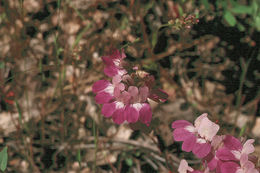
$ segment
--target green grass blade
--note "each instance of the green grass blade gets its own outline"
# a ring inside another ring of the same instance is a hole
[[[1,171],[5,171],[5,170],[7,166],[8,159],[7,148],[8,150],[7,146],[5,147],[4,148],[0,153],[0,169]]]

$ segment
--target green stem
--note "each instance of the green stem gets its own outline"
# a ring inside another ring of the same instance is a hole
[[[95,173],[96,171],[96,165],[97,151],[97,140],[96,125],[94,118],[93,120],[93,133],[94,139],[95,149],[94,162],[94,166],[93,169]]]

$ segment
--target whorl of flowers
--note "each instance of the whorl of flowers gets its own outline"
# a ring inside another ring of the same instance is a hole
[[[230,135],[216,135],[220,126],[209,120],[206,113],[204,113],[195,120],[194,126],[187,121],[183,120],[178,120],[172,123],[173,132],[173,136],[175,141],[183,141],[182,150],[188,152],[192,151],[198,158],[201,158],[204,166],[204,171],[195,170],[188,166],[187,160],[182,160],[180,164],[178,169],[179,173],[208,173],[212,172],[217,173],[259,173],[259,169],[256,168],[257,158],[251,154],[255,149],[253,145],[254,140],[250,139],[244,142],[242,142],[238,139]]]
[[[102,59],[105,65],[104,72],[107,76],[112,78],[112,82],[105,80],[100,80],[94,83],[92,88],[94,93],[96,94],[95,99],[98,104],[103,104],[101,112],[106,117],[111,117],[115,123],[120,124],[126,121],[130,123],[134,123],[138,121],[142,122],[148,126],[150,124],[152,117],[152,113],[151,108],[148,102],[148,98],[158,102],[166,100],[168,96],[165,92],[159,89],[154,88],[154,77],[144,71],[140,71],[137,67],[130,67],[132,65],[123,60],[127,57],[126,56],[123,50],[114,50],[111,54],[107,56],[103,56]]]

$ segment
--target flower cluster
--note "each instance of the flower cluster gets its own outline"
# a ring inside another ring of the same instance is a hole
[[[159,89],[154,88],[154,77],[143,71],[138,70],[138,68],[134,67],[130,68],[130,64],[125,61],[126,56],[123,50],[115,50],[108,56],[103,56],[102,59],[105,65],[104,72],[107,76],[112,78],[112,82],[105,80],[100,80],[94,83],[93,88],[92,86],[93,91],[96,95],[95,99],[98,104],[103,104],[101,113],[106,117],[111,117],[115,123],[120,124],[126,121],[130,123],[134,123],[139,121],[149,126],[152,116],[151,108],[148,102],[148,98],[158,102],[166,100],[168,96],[165,92]]]
[[[178,120],[172,123],[173,132],[173,136],[175,141],[183,141],[182,150],[188,152],[192,151],[194,155],[202,159],[204,167],[205,167],[204,171],[195,170],[188,166],[187,160],[182,160],[178,169],[179,173],[207,173],[211,172],[222,173],[259,173],[255,166],[257,158],[250,154],[255,150],[253,144],[254,140],[250,139],[244,142],[242,142],[238,139],[230,135],[217,135],[218,129],[219,131],[219,126],[213,122],[209,120],[206,113],[204,113],[196,119],[194,125],[184,120]]]
[[[170,20],[168,23],[170,27],[171,25],[174,29],[179,30],[183,28],[185,28],[190,29],[192,25],[199,23],[199,19],[196,18],[195,15],[189,15],[186,17],[184,16],[176,19],[174,20]]]

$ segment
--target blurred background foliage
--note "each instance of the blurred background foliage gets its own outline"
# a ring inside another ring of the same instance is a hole
[[[179,143],[173,143],[170,125],[173,120],[184,119],[191,121],[203,112],[209,112],[210,118],[222,125],[222,133],[251,137],[256,139],[256,146],[259,155],[259,143],[260,111],[259,106],[260,92],[259,88],[260,82],[260,2],[256,0],[141,0],[9,0],[0,2],[0,149],[8,146],[8,158],[7,172],[147,172],[163,172],[176,171],[179,162],[185,155],[191,165],[199,162],[192,155],[181,152]],[[157,105],[153,102],[153,120],[150,127],[145,127],[139,124],[117,126],[100,114],[100,106],[95,104],[91,87],[93,82],[104,78],[101,56],[106,55],[113,49],[124,47],[128,61],[138,65],[155,76],[158,85],[169,94],[169,99],[166,103]],[[199,22],[184,23],[189,16],[195,17]]]

